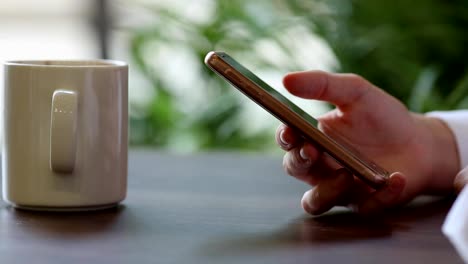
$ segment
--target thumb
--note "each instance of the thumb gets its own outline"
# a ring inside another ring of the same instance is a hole
[[[319,100],[329,102],[339,107],[343,107],[350,103],[354,103],[359,100],[364,99],[368,92],[374,90],[373,85],[363,78],[354,74],[336,74],[319,71],[305,71],[303,72],[295,72],[287,74],[283,79],[283,83],[286,89],[291,93],[302,98]]]

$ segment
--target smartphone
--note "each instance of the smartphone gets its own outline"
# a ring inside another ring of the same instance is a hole
[[[271,87],[234,59],[224,52],[210,51],[205,58],[205,64],[211,69],[230,83],[249,98],[262,107],[282,122],[296,131],[306,140],[310,142],[319,149],[330,156],[356,176],[373,188],[378,189],[386,185],[389,176],[388,172],[350,147],[339,143],[331,137],[325,134],[318,129],[318,121],[289,100],[276,90]]]

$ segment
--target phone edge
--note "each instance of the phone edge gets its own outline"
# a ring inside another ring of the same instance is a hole
[[[279,120],[284,123],[299,131],[304,131],[303,136],[305,136],[315,145],[325,152],[350,171],[372,187],[377,189],[385,185],[387,181],[388,174],[383,175],[380,173],[372,170],[371,166],[358,157],[351,151],[311,125],[305,120],[297,114],[260,87],[254,82],[240,72],[222,58],[222,54],[229,56],[224,52],[210,51],[205,58],[205,64],[216,73],[227,81],[238,90],[243,93],[253,101]],[[283,117],[288,115],[293,117],[304,126],[311,129],[305,131],[294,124],[295,121]],[[226,74],[220,66],[219,61],[227,68],[231,70],[230,74]],[[278,102],[279,104],[275,106],[267,106],[264,102],[274,103]],[[283,114],[274,107],[278,107],[289,113]],[[329,142],[328,147],[321,142],[323,141]]]

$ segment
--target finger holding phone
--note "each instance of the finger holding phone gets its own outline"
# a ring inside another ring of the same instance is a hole
[[[225,53],[221,52],[210,52],[204,62],[213,70],[250,98],[284,123],[279,126],[276,135],[277,142],[286,152],[283,162],[285,170],[291,175],[311,185],[312,189],[304,194],[302,201],[303,209],[312,214],[320,214],[337,205],[348,206],[362,213],[374,213],[380,210],[407,202],[419,194],[445,194],[453,190],[453,180],[460,165],[455,140],[449,128],[439,119],[409,112],[403,104],[396,99],[357,75],[349,74],[334,74],[318,71],[312,71],[291,73],[285,76],[283,83],[289,92],[302,98],[325,101],[337,107],[316,120],[303,111]]]
[[[289,127],[282,125],[277,129],[277,142],[287,152],[284,158],[284,165],[288,173],[312,184],[313,188],[303,196],[302,203],[305,210],[313,214],[323,213],[335,205],[348,205],[364,213],[369,213],[406,202],[420,194],[448,193],[452,188],[453,178],[458,168],[456,146],[450,131],[440,120],[409,112],[399,101],[360,77],[352,74],[333,74],[316,71],[289,73],[282,81],[288,91],[299,97],[324,101],[334,104],[336,108],[318,119],[323,133],[337,133],[343,137],[361,152],[388,170],[394,172],[385,187],[377,191],[367,187],[360,180],[341,170],[337,170],[325,162],[323,156],[312,144],[300,140],[299,136]],[[304,163],[309,164],[306,170],[303,166]]]

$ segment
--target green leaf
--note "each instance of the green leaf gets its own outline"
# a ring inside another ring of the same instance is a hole
[[[438,76],[437,70],[432,67],[428,67],[423,69],[413,89],[408,101],[408,106],[411,111],[418,112],[423,112],[425,103],[431,95],[434,88],[435,82]]]

